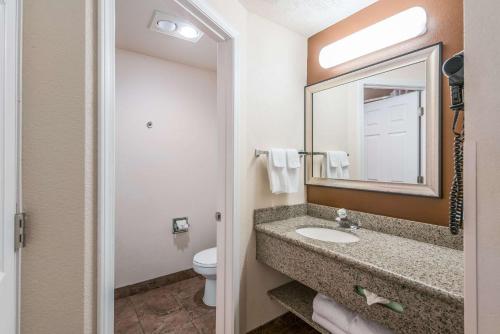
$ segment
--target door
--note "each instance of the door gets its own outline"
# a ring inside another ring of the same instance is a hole
[[[0,44],[2,49],[0,53],[0,159],[0,209],[1,213],[0,228],[0,334],[13,334],[17,332],[17,314],[18,278],[17,271],[18,265],[15,239],[15,218],[19,179],[18,174],[18,151],[17,147],[18,127],[17,117],[18,113],[18,41],[18,30],[17,26],[18,18],[18,5],[17,0],[7,0],[0,3]]]
[[[420,144],[419,125],[420,121],[419,98],[419,92],[404,94],[364,104],[364,147],[365,179],[372,181],[408,183],[417,183],[419,174],[419,150]]]

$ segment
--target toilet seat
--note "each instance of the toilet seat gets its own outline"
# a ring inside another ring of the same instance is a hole
[[[217,260],[216,247],[208,249],[199,252],[194,256],[193,260],[193,264],[199,266],[199,267],[210,268],[215,268],[217,264]]]

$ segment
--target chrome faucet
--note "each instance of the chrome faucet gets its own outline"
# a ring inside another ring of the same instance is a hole
[[[347,216],[347,210],[343,208],[338,210],[337,211],[337,218],[335,219],[338,223],[340,227],[344,228],[348,228],[352,231],[354,231],[360,228],[360,225],[356,222],[351,221]]]

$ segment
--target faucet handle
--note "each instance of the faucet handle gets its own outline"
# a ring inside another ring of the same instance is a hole
[[[337,214],[339,218],[343,219],[347,218],[347,210],[343,208],[342,208],[338,210],[337,209]]]

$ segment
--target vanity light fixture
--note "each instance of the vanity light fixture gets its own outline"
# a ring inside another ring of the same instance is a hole
[[[189,22],[179,17],[178,17],[158,11],[154,11],[149,27],[151,30],[174,37],[178,38],[195,43],[195,42],[199,41],[203,34],[204,33],[194,26]]]
[[[425,10],[421,7],[413,7],[408,9],[350,35],[344,38],[323,47],[320,52],[319,57],[320,66],[327,69],[382,49],[402,42],[421,35],[425,34],[427,30],[427,15]]]

